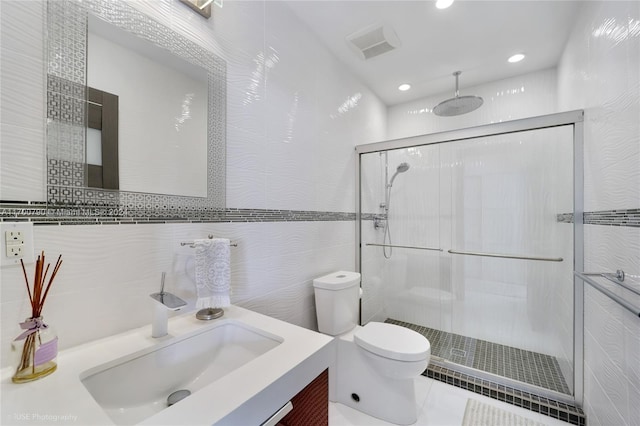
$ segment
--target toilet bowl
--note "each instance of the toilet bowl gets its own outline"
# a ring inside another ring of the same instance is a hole
[[[319,329],[322,333],[334,336],[336,340],[336,360],[330,371],[330,400],[338,402],[370,415],[395,424],[413,424],[417,419],[417,405],[415,395],[414,380],[427,368],[430,358],[430,343],[425,337],[416,332],[400,326],[385,323],[371,322],[363,326],[358,326],[359,296],[360,274],[355,272],[339,271],[313,280]]]
[[[425,337],[413,331],[403,327],[391,324],[376,322],[371,322],[355,332],[354,339],[356,345],[363,349],[365,357],[375,370],[387,377],[394,379],[412,379],[422,374],[427,367],[430,357],[430,343]]]

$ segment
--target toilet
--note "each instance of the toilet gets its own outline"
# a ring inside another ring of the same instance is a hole
[[[330,401],[341,403],[364,413],[391,423],[403,425],[414,424],[417,420],[417,406],[414,381],[427,367],[430,360],[431,350],[429,341],[421,334],[401,326],[378,322],[370,322],[363,326],[358,326],[360,287],[360,274],[356,272],[338,271],[313,280],[318,326],[320,333],[334,336],[336,348],[336,357],[330,371],[329,396]]]

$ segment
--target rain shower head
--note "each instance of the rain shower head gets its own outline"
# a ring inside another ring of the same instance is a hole
[[[410,167],[408,163],[404,162],[400,164],[399,164],[396,170],[396,171],[392,177],[388,186],[389,187],[391,187],[393,183],[394,180],[399,173],[403,173],[407,171]]]
[[[435,115],[442,116],[456,116],[471,112],[479,108],[483,103],[483,98],[476,96],[459,96],[458,79],[462,71],[457,71],[452,74],[455,76],[456,82],[455,97],[446,100],[440,103],[432,109]]]

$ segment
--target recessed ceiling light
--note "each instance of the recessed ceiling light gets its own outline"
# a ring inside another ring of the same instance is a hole
[[[405,83],[398,86],[398,90],[402,91],[406,91],[410,89],[411,87],[411,85],[407,83]]]
[[[439,9],[445,9],[451,6],[454,1],[455,0],[437,0],[436,3],[436,7]]]
[[[510,57],[509,56],[508,62],[512,63],[516,63],[522,61],[525,57],[525,55],[523,54],[516,54]]]

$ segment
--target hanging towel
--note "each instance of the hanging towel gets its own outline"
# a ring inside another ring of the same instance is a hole
[[[196,308],[220,308],[230,306],[230,239],[216,238],[214,239],[198,239],[194,241],[195,255],[195,275],[197,294]]]

